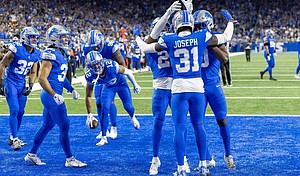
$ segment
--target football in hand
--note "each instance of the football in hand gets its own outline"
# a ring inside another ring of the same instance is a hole
[[[91,121],[90,128],[90,129],[94,129],[98,127],[98,121],[94,119]]]

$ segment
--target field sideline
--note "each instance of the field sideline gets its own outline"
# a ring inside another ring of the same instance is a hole
[[[230,57],[233,87],[223,87],[227,101],[228,110],[228,114],[247,115],[300,115],[297,106],[300,102],[299,88],[300,88],[299,80],[294,78],[295,70],[298,63],[297,55],[294,51],[293,53],[278,53],[278,57],[275,57],[276,65],[273,71],[273,76],[279,80],[277,81],[268,81],[268,73],[265,74],[265,78],[261,81],[259,71],[263,70],[267,64],[262,53],[254,54],[251,55],[251,62],[246,62],[245,57],[243,53],[231,53],[236,56]],[[133,100],[136,110],[136,114],[151,114],[152,80],[152,75],[150,71],[135,73],[136,80],[142,88],[142,91],[140,95],[133,94]],[[64,93],[64,97],[67,105],[69,114],[85,114],[86,112],[84,102],[85,91],[80,82],[80,79],[74,79],[73,82],[79,82],[73,85],[77,91],[81,94],[81,98],[77,101],[73,101],[71,95]],[[42,106],[40,102],[39,94],[39,90],[32,92],[28,99],[26,110],[26,114],[41,114],[42,110]],[[8,114],[8,108],[4,97],[0,97],[0,114]],[[126,114],[118,97],[116,97],[116,103],[118,110],[118,114]],[[78,76],[83,75],[82,71],[77,71]],[[206,114],[212,114],[212,113],[209,107]],[[167,114],[171,114],[169,108]],[[94,113],[96,112],[95,107],[93,109]],[[132,87],[130,82],[128,86]]]

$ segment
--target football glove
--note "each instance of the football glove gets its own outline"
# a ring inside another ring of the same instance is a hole
[[[64,99],[62,95],[56,94],[53,96],[53,98],[57,104],[58,105],[60,105],[64,103]]]
[[[227,21],[234,21],[233,17],[232,16],[228,11],[223,9],[224,10],[221,10],[222,13]]]
[[[274,53],[273,56],[277,56],[277,53]]]
[[[141,88],[137,83],[134,87],[134,93],[140,94],[141,90]]]
[[[74,90],[71,92],[74,100],[78,100],[80,96],[80,94],[75,90]]]
[[[192,0],[181,0],[181,1],[184,5],[185,6],[187,11],[188,11],[188,13],[192,14],[193,8]]]
[[[173,13],[181,10],[181,5],[179,1],[175,1],[167,10],[168,15],[172,15]]]
[[[94,128],[93,125],[93,120],[96,120],[98,123],[98,120],[94,117],[92,113],[90,113],[87,115],[86,124],[89,128]]]

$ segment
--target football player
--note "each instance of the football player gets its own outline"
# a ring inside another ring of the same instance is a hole
[[[162,130],[165,119],[165,114],[167,109],[171,104],[171,87],[173,79],[173,72],[171,67],[169,55],[166,51],[162,51],[155,53],[147,53],[146,58],[148,65],[151,69],[153,76],[153,84],[154,90],[152,96],[152,111],[154,119],[152,134],[152,139],[153,155],[149,172],[150,175],[157,175],[161,162],[158,155],[159,153],[160,142],[162,135]],[[181,9],[181,4],[176,0],[168,9],[164,15],[153,20],[151,27],[152,30],[150,36],[147,38],[146,43],[150,43],[157,42],[159,37],[163,35],[164,32],[169,32],[171,27],[169,23],[164,24],[169,20],[164,19],[169,19],[170,15]],[[186,172],[190,174],[190,171],[186,156],[184,158],[184,164],[186,168]]]
[[[264,73],[268,71],[270,78],[269,76],[269,80],[277,81],[277,79],[272,76],[272,71],[275,66],[275,59],[274,57],[276,54],[275,42],[274,37],[274,31],[270,29],[267,29],[265,32],[265,37],[263,38],[264,46],[264,56],[266,60],[268,65],[265,69],[265,70],[260,72],[261,79],[263,79],[263,77]]]
[[[297,41],[298,53],[298,65],[296,69],[296,74],[293,76],[297,79],[299,79],[300,78],[298,74],[300,70],[300,37],[298,37],[296,41]]]
[[[96,30],[91,30],[88,35],[87,42],[83,49],[85,57],[91,51],[98,51],[104,58],[109,59],[115,60],[119,65],[125,66],[125,62],[123,57],[120,51],[118,43],[113,40],[110,40],[106,42],[104,42],[104,37],[102,33],[100,31]],[[117,127],[116,123],[117,109],[114,103],[114,101],[112,101],[109,114],[110,114],[111,123],[111,127],[110,134],[106,135],[110,137],[113,139],[117,138]],[[102,85],[97,83],[96,82],[95,87],[94,95],[96,99],[96,103],[97,109],[98,117],[100,120],[102,115],[101,99]],[[91,95],[90,89],[86,89],[86,101],[90,101],[91,97],[92,93]],[[102,137],[102,130],[96,138],[99,139]]]
[[[140,71],[141,69],[141,63],[140,65],[141,57],[141,51],[139,47],[135,41],[133,40],[131,48],[132,56],[132,68],[136,71]]]
[[[233,34],[233,19],[229,12],[225,10],[221,10],[228,22],[228,24],[223,34],[212,35],[209,31],[204,30],[193,33],[194,23],[193,16],[185,10],[181,10],[175,14],[172,20],[172,24],[176,33],[163,35],[156,43],[147,44],[137,37],[136,40],[141,49],[146,53],[152,53],[159,52],[163,50],[167,51],[169,55],[171,64],[173,71],[173,80],[171,90],[171,104],[172,116],[175,126],[174,146],[178,165],[177,170],[177,175],[186,175],[186,169],[184,165],[184,158],[186,149],[185,136],[187,114],[190,113],[191,122],[192,122],[196,138],[200,162],[200,171],[201,175],[209,175],[209,170],[206,166],[206,152],[207,148],[206,133],[202,123],[204,119],[205,107],[205,100],[203,84],[201,76],[201,64],[203,61],[204,52],[207,45],[214,46],[229,41]]]
[[[69,138],[69,128],[70,122],[68,117],[65,103],[62,95],[64,86],[69,92],[71,92],[74,100],[77,100],[80,96],[74,88],[70,84],[70,83],[66,78],[66,73],[68,68],[67,63],[66,55],[64,50],[68,48],[70,35],[68,31],[64,26],[60,25],[54,25],[48,29],[46,33],[46,39],[49,44],[49,48],[45,49],[41,56],[42,60],[42,64],[40,69],[39,80],[40,85],[43,89],[40,94],[40,98],[43,105],[43,123],[42,127],[38,130],[34,138],[34,142],[32,147],[29,153],[24,158],[26,162],[37,165],[45,165],[46,163],[42,162],[40,158],[36,155],[39,148],[41,144],[50,130],[52,130],[55,125],[58,125],[59,129],[60,137],[60,144],[61,144],[66,157],[65,167],[86,167],[87,164],[75,159],[71,152]]]
[[[227,110],[226,101],[224,93],[220,84],[220,79],[219,75],[220,67],[221,62],[228,62],[228,53],[225,44],[221,44],[221,45],[213,47],[207,47],[204,56],[204,61],[201,65],[201,73],[204,84],[205,94],[206,100],[205,107],[209,104],[215,116],[220,129],[220,133],[222,137],[225,151],[224,159],[227,165],[228,169],[236,169],[236,167],[231,154],[230,141],[230,131],[229,126],[226,120]],[[204,10],[198,10],[193,14],[194,20],[194,31],[205,30],[211,31],[214,27],[213,16],[208,11]],[[215,161],[207,150],[206,156],[207,160],[207,167],[215,167]],[[212,32],[212,34],[217,34],[216,32]]]
[[[27,100],[27,97],[30,93],[34,84],[36,77],[37,68],[38,60],[40,57],[41,52],[37,47],[39,40],[40,36],[38,30],[32,27],[25,27],[20,34],[21,39],[20,42],[14,42],[9,45],[8,51],[0,63],[0,95],[4,95],[6,98],[10,113],[9,119],[9,123],[11,131],[11,134],[9,138],[8,143],[14,150],[20,150],[22,145],[28,145],[18,138],[18,132],[20,128]],[[26,85],[26,76],[29,72],[29,78],[28,85]]]
[[[129,115],[132,123],[135,129],[138,130],[140,127],[140,125],[134,114],[135,109],[132,103],[132,98],[130,90],[128,85],[126,79],[123,74],[125,74],[131,82],[134,87],[134,93],[140,94],[141,88],[136,82],[132,72],[125,67],[110,59],[104,59],[100,53],[96,51],[90,51],[86,56],[86,64],[88,68],[85,72],[85,77],[87,81],[86,91],[87,97],[91,97],[93,90],[94,84],[103,85],[101,96],[102,114],[100,120],[102,135],[101,140],[95,145],[102,146],[108,143],[106,133],[108,126],[108,113],[109,115],[111,105],[114,99],[117,92],[122,102],[124,108]],[[86,107],[88,115],[87,120],[87,124],[91,124],[91,121],[96,119],[92,114],[92,99],[88,98],[86,101]]]

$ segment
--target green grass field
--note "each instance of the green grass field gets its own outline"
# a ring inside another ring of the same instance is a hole
[[[279,80],[277,81],[270,81],[267,72],[261,81],[259,72],[265,69],[267,64],[262,54],[251,54],[251,62],[246,62],[244,55],[230,57],[233,86],[229,88],[225,87],[223,88],[227,100],[228,112],[229,115],[237,114],[242,115],[299,115],[298,104],[300,104],[300,95],[299,91],[300,87],[300,80],[294,79],[295,70],[298,63],[297,54],[283,53],[275,57],[276,63],[275,67],[273,70],[273,76]],[[139,73],[135,73],[135,78],[142,88],[142,93],[139,95],[133,93],[133,102],[136,109],[136,114],[151,114],[152,78],[152,72],[141,72]],[[80,99],[76,101],[72,100],[71,95],[64,93],[66,103],[69,114],[85,114],[86,112],[84,99],[85,95],[85,91],[81,84],[75,84],[74,87],[81,95]],[[26,114],[41,114],[42,110],[42,105],[39,98],[39,91],[34,91],[29,95],[26,110]],[[0,97],[0,114],[8,114],[9,111],[4,97]],[[118,97],[115,102],[117,106],[119,114],[126,114],[122,106],[121,102]],[[206,113],[211,114],[212,113],[209,107]],[[93,110],[95,114],[96,112],[95,106]],[[169,109],[167,113],[171,113]],[[132,87],[130,83],[128,84]]]

